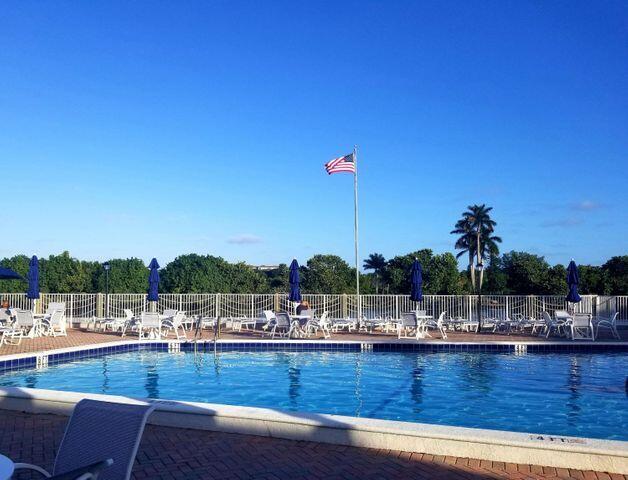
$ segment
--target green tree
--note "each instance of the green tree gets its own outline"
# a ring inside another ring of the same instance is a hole
[[[602,267],[605,278],[605,294],[610,295],[628,295],[628,255],[616,256],[607,261]]]
[[[507,292],[523,295],[542,294],[547,293],[548,283],[548,279],[550,267],[543,257],[525,252],[518,252],[512,251],[503,255],[501,259],[502,268],[507,277]]]
[[[149,270],[142,260],[137,258],[130,258],[128,259],[113,259],[109,260],[110,267],[109,274],[109,293],[146,293],[148,289],[148,282]],[[95,291],[102,292],[106,292],[106,273],[101,263],[94,263],[92,272],[95,278]]]
[[[424,282],[423,289],[426,294],[453,294],[462,292],[456,258],[450,253],[436,255],[428,248],[404,255],[395,257],[389,260],[385,272],[387,282],[390,288],[390,293],[403,294],[409,294],[411,286],[410,281],[410,272],[413,261],[416,257],[422,265]]]
[[[606,290],[605,278],[606,278],[602,268],[598,266],[584,265],[580,265],[579,268],[580,282],[579,291],[583,294],[604,294]]]
[[[12,269],[23,277],[26,278],[29,268],[29,263],[30,259],[25,255],[16,255],[12,257],[0,260],[0,265],[4,267]],[[4,293],[12,293],[25,292],[27,288],[27,283],[22,280],[2,280],[0,284],[0,289]]]
[[[284,293],[289,291],[289,268],[287,264],[280,264],[277,269],[269,270],[265,272],[267,279],[270,291],[274,293]]]
[[[301,269],[303,274],[302,283],[303,291],[307,293],[325,293],[330,294],[355,293],[355,270],[350,267],[348,263],[338,256],[334,255],[315,255],[307,261],[306,266]]]
[[[268,284],[264,274],[242,263],[236,264],[231,264],[222,258],[209,255],[204,256],[195,254],[181,255],[161,270],[161,286],[164,292],[171,293],[260,293],[268,291]]]
[[[80,261],[70,256],[69,252],[65,251],[59,255],[51,255],[46,259],[39,259],[40,271],[40,290],[43,292],[66,293],[75,293],[90,292],[93,287],[90,273]]]
[[[387,263],[384,256],[378,253],[370,254],[368,258],[364,260],[363,267],[366,270],[373,270],[373,283],[375,287],[375,293],[379,293],[379,289]]]

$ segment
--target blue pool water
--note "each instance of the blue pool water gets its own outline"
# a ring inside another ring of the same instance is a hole
[[[466,353],[357,353],[311,352],[200,353],[135,352],[111,355],[52,366],[43,370],[26,370],[0,375],[0,386],[16,386],[240,405],[481,428],[623,440],[628,440],[628,397],[625,384],[628,373],[628,354],[531,354],[525,355]]]

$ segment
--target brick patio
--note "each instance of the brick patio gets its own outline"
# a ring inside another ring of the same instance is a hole
[[[119,334],[109,333],[100,333],[79,329],[68,329],[68,337],[46,337],[31,339],[23,339],[19,346],[9,345],[0,345],[0,356],[21,353],[26,353],[93,344],[137,339],[136,335],[122,338]],[[491,334],[484,334],[480,335],[471,333],[449,332],[447,342],[503,342],[530,341],[535,342],[558,341],[570,341],[565,339],[536,337],[517,335]],[[361,334],[333,333],[330,341],[398,341],[397,335],[380,333],[372,334]],[[253,340],[262,338],[260,331],[252,332],[244,331],[240,333],[234,332],[223,332],[220,338],[226,340]],[[213,332],[205,330],[201,338],[207,340],[213,339]],[[628,330],[619,330],[624,342],[628,341]],[[423,341],[442,341],[439,337],[422,340]],[[611,341],[612,337],[606,336],[600,340]],[[403,339],[400,341],[415,342],[415,339]],[[188,333],[188,337],[192,338],[194,334]],[[321,337],[319,341],[325,341]]]
[[[564,478],[628,480],[628,476],[527,465],[520,465],[451,457],[443,457],[386,450],[365,449],[262,437],[152,426],[148,425],[144,434],[133,471],[133,479],[170,480],[174,479],[241,480],[249,479],[276,480],[323,479],[327,480],[368,479],[461,479],[471,480],[505,478],[518,479]],[[0,452],[16,461],[34,463],[51,469],[67,418],[45,414],[35,415],[0,410]]]

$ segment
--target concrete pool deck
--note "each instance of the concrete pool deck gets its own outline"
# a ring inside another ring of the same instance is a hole
[[[256,436],[147,425],[132,473],[134,479],[172,480],[176,479],[239,480],[249,479],[264,480],[284,480],[319,479],[331,480],[435,479],[474,480],[507,478],[514,479],[628,480],[628,475],[615,474],[464,458],[421,454],[385,449],[368,449],[303,441],[295,441]],[[48,414],[31,414],[0,410],[0,452],[16,461],[38,464],[46,468],[51,468],[68,417]]]

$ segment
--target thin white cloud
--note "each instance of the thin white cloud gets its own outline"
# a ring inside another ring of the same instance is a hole
[[[593,201],[588,200],[584,200],[580,202],[573,205],[572,207],[574,210],[583,211],[590,211],[595,210],[601,208],[601,204],[598,203]]]
[[[583,223],[582,219],[576,218],[566,218],[564,219],[549,220],[542,223],[541,224],[542,227],[574,227]]]
[[[249,244],[256,244],[264,242],[261,237],[251,234],[240,234],[231,237],[227,239],[227,243],[244,245]]]

